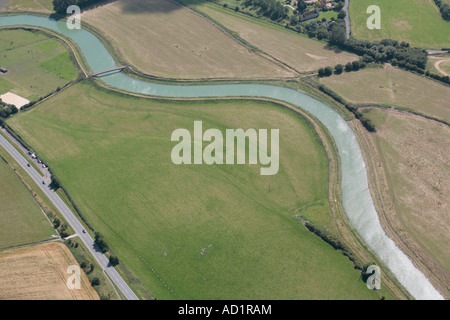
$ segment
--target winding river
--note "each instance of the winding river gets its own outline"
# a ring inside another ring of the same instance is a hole
[[[133,79],[122,73],[116,73],[100,78],[108,85],[124,90],[137,93],[167,97],[226,97],[230,96],[265,97],[285,101],[309,112],[325,125],[335,142],[340,157],[342,200],[345,211],[353,227],[414,298],[419,299],[444,299],[441,295],[387,235],[381,225],[369,191],[366,169],[361,150],[355,134],[345,120],[334,110],[329,106],[303,93],[287,88],[269,85],[253,84],[193,85],[171,85],[159,84]],[[0,26],[26,25],[46,28],[62,34],[70,38],[78,45],[91,69],[96,72],[116,67],[114,60],[99,39],[85,29],[69,30],[64,21],[58,21],[48,18],[29,15],[17,15],[15,16],[0,16]]]

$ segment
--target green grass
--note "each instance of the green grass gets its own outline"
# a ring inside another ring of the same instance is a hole
[[[418,46],[427,49],[440,49],[443,47],[447,47],[450,42],[450,22],[443,20],[437,7],[432,0],[360,0],[358,1],[350,1],[349,14],[350,14],[351,28],[353,37],[363,40],[380,40],[386,38],[390,38],[402,41],[407,41],[413,46]],[[366,22],[370,15],[365,12],[370,5],[376,5],[380,7],[381,11],[381,29],[377,30],[371,30],[367,28]]]
[[[51,238],[51,236],[56,234],[51,224],[41,210],[39,206],[26,187],[3,159],[0,159],[0,249],[42,241]],[[0,155],[3,156],[7,152],[0,146]]]
[[[10,91],[19,95],[29,100],[35,100],[51,92],[77,77],[78,72],[71,59],[65,46],[54,38],[51,38],[40,32],[36,31],[14,30],[0,30],[0,66],[8,69],[8,73],[0,75],[0,86],[1,94]]]
[[[327,299],[377,299],[380,293],[368,290],[349,260],[303,227],[294,217],[300,211],[313,220],[333,224],[328,199],[328,160],[316,134],[305,120],[292,111],[268,102],[240,101],[181,102],[149,100],[129,97],[97,89],[86,83],[78,83],[29,111],[10,118],[7,122],[48,161],[88,220],[104,237],[116,254],[158,299],[262,299],[322,298]],[[175,166],[169,157],[174,143],[170,141],[172,131],[178,128],[192,129],[194,120],[203,120],[203,128],[280,128],[280,170],[276,176],[260,176],[259,166],[239,165],[193,165]],[[43,137],[52,136],[51,144]]]
[[[53,12],[53,7],[52,0],[9,0],[6,5],[4,9],[4,11],[27,11],[48,12]]]

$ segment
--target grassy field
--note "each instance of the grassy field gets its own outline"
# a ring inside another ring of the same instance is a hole
[[[81,269],[81,289],[69,289],[66,284],[67,280],[72,273],[67,273],[67,268],[72,265],[79,265],[69,250],[64,244],[57,242],[50,243],[17,249],[9,250],[0,252],[0,300],[98,300],[99,296],[89,282],[85,274]]]
[[[340,75],[334,75],[329,77],[321,78],[320,81],[352,103],[369,104],[373,103],[405,108],[443,120],[450,121],[450,114],[448,108],[448,99],[450,95],[450,87],[440,83],[412,73],[395,68],[388,64],[381,68],[368,68],[355,72],[345,72]]]
[[[6,4],[2,11],[28,11],[48,13],[53,12],[52,0],[5,0]]]
[[[138,70],[154,76],[185,79],[214,78],[272,78],[292,76],[294,72],[286,70],[235,41],[206,19],[188,9],[169,0],[118,0],[94,9],[86,11],[81,15],[83,20],[98,29],[126,61]]]
[[[158,299],[195,298],[223,299],[268,298],[280,299],[309,298],[368,299],[379,298],[379,293],[368,290],[350,261],[339,252],[309,232],[293,216],[301,214],[313,220],[332,225],[331,211],[328,201],[328,163],[326,154],[311,126],[294,112],[267,102],[243,101],[187,102],[159,101],[128,97],[98,89],[80,82],[33,109],[8,120],[9,124],[48,161],[91,224],[102,234],[119,257]],[[170,141],[172,130],[179,128],[192,129],[194,120],[202,120],[204,128],[275,128],[280,128],[280,170],[276,176],[259,176],[259,166],[239,165],[234,166],[174,165],[169,157],[174,143]],[[52,144],[41,138],[52,135]]]
[[[450,76],[450,55],[438,55],[436,56],[429,56],[426,68],[426,70],[439,75]]]
[[[447,47],[450,42],[450,22],[443,20],[437,7],[432,0],[360,0],[358,1],[350,1],[349,10],[351,25],[352,36],[357,39],[366,40],[381,40],[385,38],[391,38],[396,40],[409,42],[413,46],[418,46],[427,49],[440,49],[443,47]],[[370,5],[376,5],[380,7],[381,11],[381,29],[377,30],[371,30],[367,28],[366,22],[370,15],[365,12]]]
[[[20,245],[36,242],[48,239],[57,234],[51,224],[45,216],[36,202],[25,186],[3,159],[0,158],[0,219],[0,249]],[[1,146],[0,148],[0,155],[6,152]]]
[[[448,229],[450,222],[449,212],[450,202],[447,196],[450,191],[450,171],[448,147],[450,143],[450,130],[448,126],[418,116],[385,110],[372,109],[364,115],[374,123],[377,129],[377,133],[371,135],[378,152],[371,152],[371,156],[378,154],[380,163],[376,170],[384,170],[388,191],[382,193],[385,197],[385,207],[389,210],[386,214],[390,223],[397,229],[397,235],[412,254],[426,266],[425,271],[430,273],[429,278],[434,279],[447,298],[450,294],[448,286],[450,275],[450,268],[448,264],[450,257],[450,250],[448,244],[450,240]],[[380,188],[384,184],[377,181]]]
[[[50,38],[42,33],[22,30],[0,30],[0,66],[9,70],[6,74],[0,74],[0,93],[4,93],[10,91],[32,101],[53,91],[58,87],[62,86],[71,80],[76,78],[78,73],[70,58],[66,47],[54,38]]]
[[[236,13],[209,2],[202,2],[195,0],[184,0],[185,3],[189,4],[198,10],[206,14],[210,17],[235,33],[244,40],[299,71],[303,72],[316,70],[321,67],[332,66],[340,63],[343,64],[359,59],[356,55],[344,52],[336,53],[332,50],[326,49],[325,43],[310,39],[305,36],[271,23],[242,14]]]

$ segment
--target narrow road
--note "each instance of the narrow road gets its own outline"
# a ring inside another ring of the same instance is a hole
[[[108,275],[113,283],[115,284],[128,300],[139,300],[137,296],[133,292],[111,264],[104,254],[99,250],[89,233],[83,233],[84,228],[78,219],[56,193],[48,187],[49,177],[44,178],[32,167],[27,167],[27,163],[33,159],[26,159],[0,134],[0,144],[24,169],[47,196],[64,217],[92,254],[99,264]],[[45,185],[41,182],[46,181]]]
[[[349,39],[350,35],[350,25],[348,9],[349,5],[349,0],[345,0],[345,4],[344,5],[343,10],[346,14],[345,18],[344,19],[346,26],[346,38]]]

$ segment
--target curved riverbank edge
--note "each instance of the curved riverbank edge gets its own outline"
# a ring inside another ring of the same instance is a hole
[[[444,299],[441,295],[386,234],[381,225],[371,197],[368,184],[366,168],[360,147],[355,134],[349,125],[335,110],[323,103],[305,94],[295,90],[271,85],[256,84],[188,85],[183,86],[160,84],[134,79],[120,73],[116,73],[100,79],[108,85],[129,92],[155,96],[180,98],[243,97],[263,97],[283,101],[296,106],[310,113],[325,126],[334,140],[338,151],[341,167],[341,186],[343,207],[352,226],[412,296],[417,299]],[[77,44],[84,56],[85,60],[94,73],[115,67],[114,59],[98,38],[84,29],[76,30],[67,29],[65,21],[58,21],[48,18],[26,15],[2,16],[0,20],[0,26],[25,25],[42,27],[62,34],[70,38]]]

